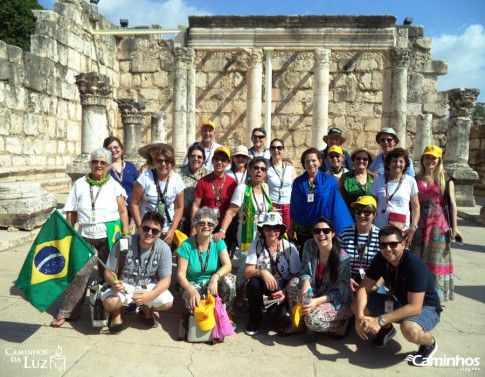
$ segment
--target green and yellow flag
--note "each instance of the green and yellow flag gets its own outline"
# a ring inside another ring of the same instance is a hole
[[[62,293],[72,281],[77,273],[95,253],[90,246],[63,217],[56,209],[51,215],[41,229],[28,254],[21,270],[15,286],[23,291],[32,305],[42,312],[48,308]]]

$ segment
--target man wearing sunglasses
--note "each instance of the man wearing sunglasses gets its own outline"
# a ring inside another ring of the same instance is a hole
[[[106,263],[107,268],[104,274],[104,278],[111,287],[103,293],[101,297],[106,311],[110,314],[109,332],[113,334],[121,332],[123,325],[121,315],[121,305],[127,305],[133,302],[138,305],[140,318],[148,328],[156,327],[157,323],[153,317],[153,311],[161,312],[170,309],[173,303],[173,297],[169,290],[172,271],[172,259],[170,247],[163,241],[159,239],[162,231],[164,220],[162,215],[154,211],[149,211],[144,215],[138,234],[128,238],[128,250],[123,250],[119,241],[114,245]]]
[[[268,161],[271,157],[270,150],[265,147],[266,137],[266,132],[264,128],[258,127],[260,128],[254,128],[252,131],[251,139],[253,146],[248,149],[248,153],[251,158],[258,157],[262,157]]]
[[[378,175],[383,176],[385,172],[384,165],[385,167],[385,159],[388,153],[395,149],[396,145],[399,144],[399,140],[393,128],[382,128],[382,130],[376,134],[376,141],[380,146],[383,152],[379,154],[370,165],[368,169],[372,172]],[[410,165],[409,166],[405,173],[411,177],[415,177],[415,173],[412,160],[413,159],[409,158]]]
[[[414,354],[407,357],[408,364],[418,366],[431,365],[430,359],[439,347],[430,332],[439,323],[441,308],[439,298],[434,286],[434,278],[422,260],[405,249],[404,236],[399,228],[392,226],[386,226],[379,231],[379,243],[380,253],[373,259],[364,279],[358,289],[352,306],[355,317],[355,327],[358,334],[362,339],[367,340],[369,334],[374,334],[375,338],[371,342],[375,348],[383,348],[396,333],[393,323],[399,323],[403,335],[408,341],[419,345],[418,351]],[[377,281],[382,276],[387,290],[387,294],[381,294],[371,291]]]
[[[342,131],[338,128],[334,127],[328,131],[328,134],[323,137],[324,142],[327,144],[326,148],[320,151],[320,153],[322,156],[322,166],[319,168],[326,173],[331,167],[330,161],[328,159],[329,150],[332,146],[336,146],[340,147],[345,143],[346,139],[343,135]],[[353,168],[352,161],[350,155],[348,151],[342,149],[343,159],[342,163],[342,167],[352,171]]]

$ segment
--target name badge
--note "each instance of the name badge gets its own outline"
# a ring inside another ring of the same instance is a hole
[[[156,211],[163,216],[165,215],[165,204],[163,203],[159,203],[156,208]]]
[[[364,279],[366,274],[365,275],[365,270],[363,268],[359,268],[359,272],[361,279]]]
[[[393,301],[391,300],[386,300],[385,303],[385,310],[384,308],[385,313],[388,313],[393,311],[394,310],[393,307]]]
[[[307,196],[307,201],[308,203],[313,202],[314,202],[314,195],[313,193],[309,193]]]
[[[220,216],[220,209],[218,208],[213,208],[214,211],[217,218],[221,217]]]
[[[94,213],[93,211],[89,217],[89,224],[93,225],[96,224],[97,224],[96,216],[95,212]]]

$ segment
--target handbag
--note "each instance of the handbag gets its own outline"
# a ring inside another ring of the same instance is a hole
[[[388,225],[392,225],[397,227],[402,230],[405,226],[407,217],[406,214],[402,214],[390,212],[389,214],[388,221]]]
[[[212,331],[212,337],[215,339],[222,339],[227,336],[234,335],[234,330],[232,324],[230,320],[225,306],[219,296],[216,296],[215,301],[215,310],[214,308],[216,324]]]
[[[100,281],[96,280],[92,284],[89,288],[90,293],[89,302],[90,302],[91,318],[93,327],[103,327],[108,325],[108,314],[105,310],[101,298],[102,291],[104,288]]]

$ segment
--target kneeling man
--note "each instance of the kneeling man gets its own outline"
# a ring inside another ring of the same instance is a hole
[[[407,359],[411,365],[422,366],[431,365],[429,361],[438,348],[437,343],[430,332],[439,322],[441,309],[439,298],[434,287],[434,278],[422,260],[405,249],[404,238],[401,230],[393,226],[386,226],[379,231],[379,241],[380,253],[375,256],[357,292],[352,306],[356,319],[355,327],[358,334],[362,339],[367,340],[369,334],[377,334],[371,343],[375,348],[385,348],[386,342],[397,334],[392,323],[399,323],[401,331],[407,340],[418,345],[419,349],[415,355],[410,355]],[[381,276],[384,280],[388,290],[387,294],[380,294],[372,289]]]
[[[121,307],[132,302],[136,303],[140,308],[139,314],[143,315],[142,319],[149,328],[157,326],[153,316],[153,311],[162,311],[170,309],[173,304],[173,297],[168,289],[171,283],[172,265],[172,259],[170,247],[163,241],[159,239],[163,226],[164,218],[159,213],[152,211],[145,214],[138,234],[128,238],[128,250],[120,250],[120,241],[114,245],[106,263],[107,268],[104,274],[105,280],[110,284],[111,288],[104,292],[101,297],[106,311],[110,313],[109,333],[118,333],[122,330]],[[120,267],[120,258],[125,260],[119,279],[113,271],[118,271]]]

